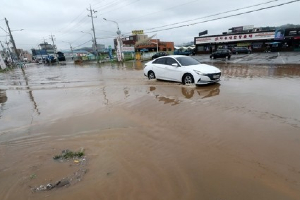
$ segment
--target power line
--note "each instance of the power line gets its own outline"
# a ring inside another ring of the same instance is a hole
[[[65,29],[66,29],[78,18],[86,11],[84,9],[75,19],[70,22],[68,26],[65,27],[58,31],[60,32]]]
[[[133,2],[132,2],[120,7],[116,8],[113,9],[103,13],[100,15],[104,15],[106,13],[111,12],[111,11],[120,9],[132,4],[136,3],[137,2],[141,0],[137,0]]]
[[[4,32],[8,33],[5,29],[0,26],[0,27]]]
[[[155,27],[147,29],[144,30],[152,30],[158,28],[163,28],[163,27],[175,25],[188,22],[193,21],[200,20],[198,19],[203,19],[216,16],[228,13],[237,11],[246,9],[259,6],[262,5],[263,5],[271,3],[278,1],[280,0],[273,0],[266,2],[253,5],[240,8],[235,9],[222,12],[206,16],[202,17],[189,20],[178,22],[162,26]]]
[[[275,5],[261,8],[254,10],[252,10],[241,13],[234,14],[226,16],[213,19],[203,21],[199,22],[192,23],[190,24],[186,24],[178,26],[162,29],[160,29],[152,31],[148,31],[147,33],[151,33],[158,32],[162,31],[175,29],[184,27],[191,26],[202,23],[205,23],[222,19],[230,18],[231,17],[243,15],[251,13],[256,12],[273,8],[278,7],[289,4],[299,2],[300,0],[293,0],[288,2]]]
[[[90,40],[86,42],[75,47],[73,48],[76,48],[84,45],[85,44],[86,44],[92,41],[93,40]]]
[[[100,6],[99,6],[94,9],[99,9],[99,11],[105,10],[106,8],[114,5],[119,1],[121,0],[116,0],[114,1],[113,1],[107,4]]]
[[[90,33],[84,33],[86,34],[82,35],[76,39],[71,42],[72,43],[73,43],[78,40],[82,38],[86,35]]]
[[[80,25],[80,27],[82,22],[86,20],[87,22],[88,17],[87,16],[83,16],[85,17],[81,18],[81,20],[74,24],[72,26],[61,33],[60,36],[70,33],[71,29],[76,28],[74,29],[78,29],[78,26],[75,25]]]
[[[142,16],[136,17],[122,21],[120,22],[125,22],[129,21],[133,19],[141,19],[139,18],[143,17],[157,13],[168,10],[173,9],[177,7],[178,7],[188,4],[198,1],[200,0],[195,0],[185,3],[181,4],[171,7],[157,11],[143,15]]]

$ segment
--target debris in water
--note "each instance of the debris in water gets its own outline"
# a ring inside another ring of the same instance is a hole
[[[76,183],[81,181],[83,177],[87,172],[88,171],[86,168],[87,159],[84,155],[84,150],[82,147],[81,150],[77,152],[73,152],[67,149],[62,151],[61,155],[57,155],[52,158],[55,160],[59,160],[61,161],[73,159],[73,162],[77,164],[73,166],[75,166],[79,167],[78,170],[73,173],[73,174],[58,181],[53,183],[48,183],[45,185],[40,185],[39,187],[33,188],[32,187],[32,192],[47,191],[51,190],[55,188],[59,188],[66,187],[70,185],[76,184]],[[30,177],[31,179],[36,178],[36,174],[32,174]]]
[[[36,174],[32,174],[31,176],[30,174],[30,179],[35,179],[36,178]]]
[[[73,152],[67,149],[62,151],[63,152],[59,155],[56,155],[52,158],[55,160],[60,160],[58,159],[64,160],[71,159],[82,158],[84,155],[84,149],[82,148],[81,150],[77,152]]]

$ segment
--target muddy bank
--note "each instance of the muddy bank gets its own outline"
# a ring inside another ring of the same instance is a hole
[[[300,135],[299,71],[292,67],[273,68],[274,73],[269,73],[269,68],[262,69],[255,66],[240,68],[236,66],[219,66],[225,75],[220,84],[197,88],[184,86],[174,83],[148,80],[144,78],[141,70],[131,66],[67,66],[56,68],[33,68],[26,70],[27,82],[15,73],[9,81],[1,80],[8,100],[2,104],[0,123],[0,194],[5,199],[126,199],[298,199],[300,194],[300,163],[299,159]],[[89,159],[88,172],[81,181],[71,186],[41,193],[32,193],[30,187],[57,180],[75,171],[76,166],[65,163],[53,162],[52,156],[64,149],[77,149],[84,146],[86,155]],[[33,180],[32,174],[37,175]]]

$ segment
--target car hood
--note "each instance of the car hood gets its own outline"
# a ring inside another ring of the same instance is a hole
[[[219,69],[213,66],[205,64],[200,64],[196,65],[184,66],[186,68],[199,71],[203,73],[217,73],[222,72]]]

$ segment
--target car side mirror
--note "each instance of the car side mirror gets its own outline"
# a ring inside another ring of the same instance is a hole
[[[180,67],[178,65],[178,63],[173,63],[172,66],[176,67]]]

